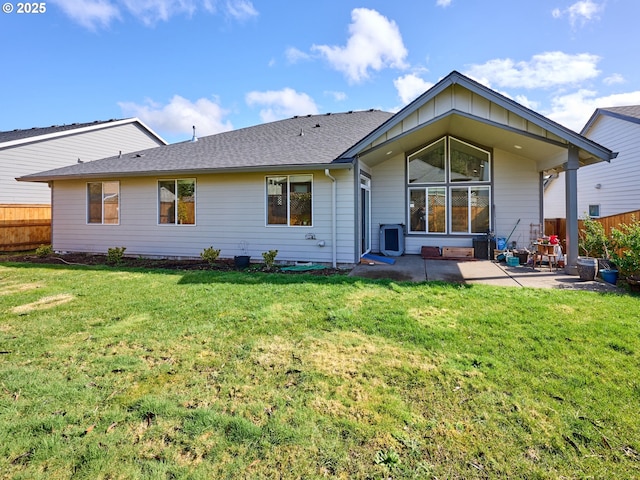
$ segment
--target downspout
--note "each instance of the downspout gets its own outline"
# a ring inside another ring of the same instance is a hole
[[[337,182],[336,178],[331,175],[329,170],[327,167],[325,170],[325,176],[329,178],[332,182],[331,203],[332,203],[331,212],[332,210],[331,219],[331,226],[332,262],[332,266],[334,269],[337,268]]]

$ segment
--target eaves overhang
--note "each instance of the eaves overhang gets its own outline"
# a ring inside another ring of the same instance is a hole
[[[109,179],[145,177],[189,176],[236,173],[261,173],[295,171],[299,172],[333,170],[351,169],[353,165],[353,159],[349,161],[331,163],[309,164],[268,165],[252,166],[224,167],[192,169],[173,169],[148,171],[96,172],[77,174],[50,174],[46,172],[18,177],[16,181],[27,182],[37,182],[48,183],[52,181],[69,180],[100,179]]]

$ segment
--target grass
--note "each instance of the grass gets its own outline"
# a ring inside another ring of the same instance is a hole
[[[4,264],[0,275],[0,476],[13,479],[248,478],[403,478],[631,478],[640,476],[640,424],[637,411],[640,400],[640,297],[579,291],[496,288],[482,285],[467,287],[438,283],[410,284],[336,277],[230,272],[187,272]]]

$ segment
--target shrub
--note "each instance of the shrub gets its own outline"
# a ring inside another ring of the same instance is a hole
[[[126,247],[113,247],[108,249],[107,254],[107,264],[117,265],[121,264],[123,260],[124,254]]]
[[[269,250],[268,252],[264,252],[263,251],[262,256],[264,260],[265,267],[269,270],[273,269],[275,263],[275,259],[278,253],[278,250]]]
[[[206,261],[211,265],[213,265],[218,258],[220,253],[220,249],[215,249],[211,246],[206,248],[202,251],[200,255],[202,259]]]
[[[38,257],[45,257],[50,255],[53,254],[53,249],[51,245],[42,245],[37,248],[35,252]]]
[[[579,234],[579,250],[583,252],[586,256],[591,257],[608,259],[612,245],[610,239],[605,232],[604,226],[600,222],[589,217],[587,217],[583,222],[583,228]]]
[[[631,224],[621,224],[617,227],[613,228],[611,232],[612,242],[614,248],[612,256],[614,262],[623,276],[636,276],[640,275],[640,222],[633,216]]]

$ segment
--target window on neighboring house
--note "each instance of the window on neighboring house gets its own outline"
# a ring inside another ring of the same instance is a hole
[[[267,225],[304,226],[312,226],[312,190],[313,176],[309,174],[295,175],[271,176],[266,177],[267,201]]]
[[[600,217],[600,205],[589,205],[588,210],[589,217],[596,218],[596,217]]]
[[[195,211],[196,183],[195,179],[174,179],[170,180],[158,180],[158,210],[159,214],[158,221],[159,224],[190,225],[195,225]]]
[[[87,223],[92,224],[119,224],[119,181],[110,181],[108,182],[91,182],[87,183]]]
[[[409,232],[414,233],[466,234],[485,233],[490,229],[491,207],[490,197],[491,165],[490,152],[452,137],[444,137],[408,156],[407,161],[408,168]]]

